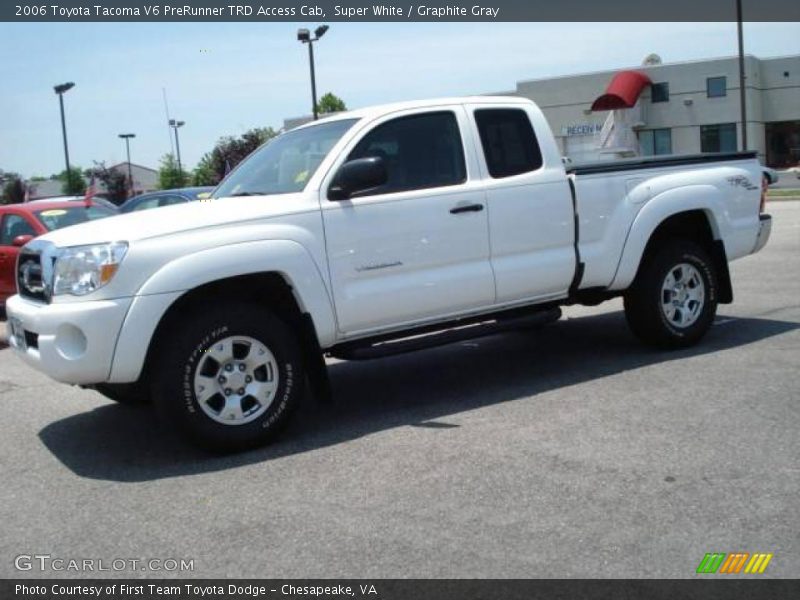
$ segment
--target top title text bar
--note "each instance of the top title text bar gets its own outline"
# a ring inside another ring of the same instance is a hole
[[[435,1],[392,0],[368,2],[363,0],[311,0],[299,3],[288,0],[234,3],[229,0],[178,0],[166,3],[150,3],[140,0],[55,0],[34,2],[21,0],[0,3],[0,21],[11,22],[198,22],[202,21],[241,22],[314,21],[344,22],[412,21],[419,22],[512,22],[575,21],[636,22],[681,21],[686,22],[737,21],[736,0],[673,0],[657,2],[642,0],[461,0]],[[742,21],[800,21],[800,2],[796,0],[742,0]]]

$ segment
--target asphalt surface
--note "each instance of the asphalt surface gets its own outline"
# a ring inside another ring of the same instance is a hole
[[[770,186],[771,189],[797,189],[800,194],[800,177],[795,173],[787,170],[778,172],[778,181]]]
[[[705,552],[774,552],[765,577],[800,577],[800,329],[800,202],[774,202],[770,207],[775,219],[773,238],[763,252],[732,264],[736,303],[721,308],[719,320],[699,347],[669,354],[644,348],[628,333],[619,301],[591,309],[568,309],[563,320],[538,332],[523,331],[372,362],[331,364],[336,401],[329,406],[307,402],[283,439],[266,449],[229,457],[212,457],[181,444],[162,429],[148,409],[116,406],[95,393],[56,384],[24,365],[9,349],[0,350],[0,577],[81,576],[73,572],[15,571],[13,558],[21,554],[49,554],[55,558],[193,558],[193,577],[692,577]],[[169,577],[178,573],[123,571],[117,575]]]

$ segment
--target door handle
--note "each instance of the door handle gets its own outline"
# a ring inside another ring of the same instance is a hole
[[[449,210],[451,214],[458,214],[468,212],[481,212],[484,208],[483,204],[476,203],[474,204],[459,204]]]

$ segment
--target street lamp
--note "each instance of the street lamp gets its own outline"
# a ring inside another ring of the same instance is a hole
[[[58,95],[59,99],[61,120],[64,146],[66,170],[67,184],[69,187],[71,184],[71,177],[66,128],[63,98],[63,94],[73,88],[75,84],[71,81],[66,83],[60,84],[54,86],[54,92]]]
[[[314,30],[314,37],[312,38],[309,30],[304,28],[298,30],[297,35],[297,39],[302,43],[308,45],[312,96],[312,110],[314,120],[317,120],[318,116],[316,93],[315,72],[314,64],[313,43],[317,41],[326,33],[329,28],[327,25],[321,25]]]
[[[132,196],[134,191],[134,183],[132,177],[132,172],[130,156],[130,147],[129,145],[130,139],[135,137],[135,134],[131,133],[125,134],[119,134],[118,137],[125,140],[126,147],[128,168],[129,182],[130,187],[129,190],[129,196]]]
[[[183,121],[177,121],[174,119],[169,119],[169,126],[173,128],[175,133],[176,148],[178,167],[179,172],[182,178],[182,171],[180,151],[178,131],[178,128],[182,127],[186,123]]]

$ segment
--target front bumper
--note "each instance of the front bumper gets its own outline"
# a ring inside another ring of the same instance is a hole
[[[759,229],[755,245],[752,251],[754,253],[760,251],[766,244],[770,237],[772,225],[772,215],[762,214],[758,217],[760,218]]]
[[[106,381],[110,372],[115,348],[121,327],[133,298],[57,304],[44,304],[31,301],[16,295],[6,301],[7,324],[9,344],[24,361],[36,369],[61,382],[73,384],[91,384]]]

